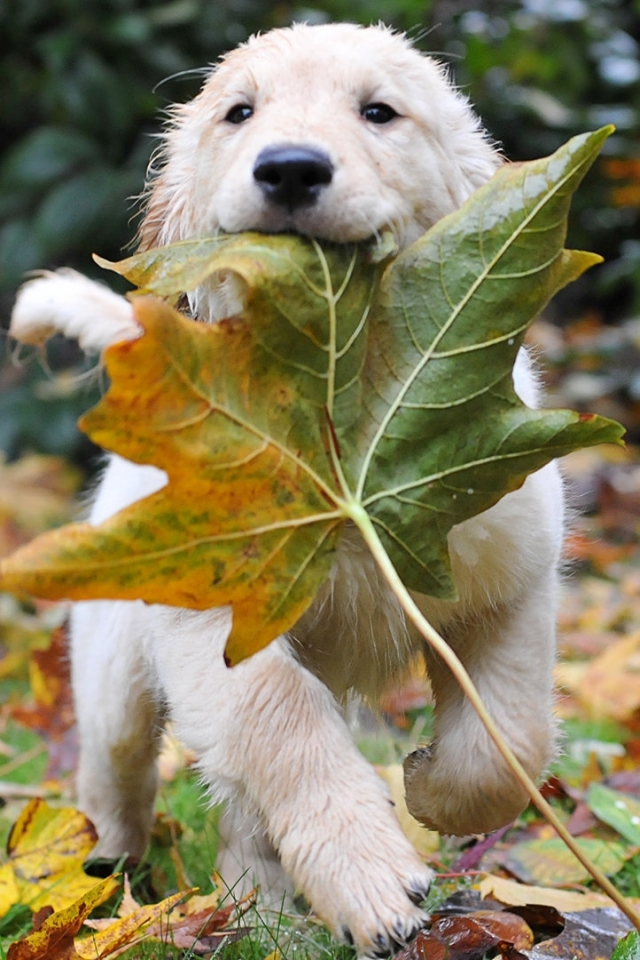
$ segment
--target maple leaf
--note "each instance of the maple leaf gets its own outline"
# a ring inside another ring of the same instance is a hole
[[[44,536],[2,564],[3,586],[53,598],[135,598],[201,609],[231,603],[234,623],[226,651],[231,663],[247,656],[293,625],[315,597],[330,568],[340,533],[350,519],[371,546],[381,542],[407,587],[439,597],[456,598],[446,540],[451,527],[488,508],[550,460],[580,446],[619,440],[623,428],[609,421],[565,411],[529,410],[513,392],[512,369],[527,326],[557,290],[601,258],[563,249],[570,198],[610,131],[606,129],[573,139],[548,159],[505,166],[456,213],[442,220],[396,259],[386,250],[324,246],[300,238],[247,235],[189,242],[135,256],[114,267],[146,290],[172,299],[215,276],[234,276],[246,299],[240,317],[213,325],[194,324],[156,300],[138,297],[132,302],[144,336],[109,348],[104,357],[112,385],[108,395],[80,424],[96,442],[138,463],[151,463],[165,470],[170,480],[165,488],[96,527],[77,525]]]
[[[27,904],[34,911],[44,906],[50,906],[57,910],[67,907],[71,902],[86,895],[95,885],[95,879],[84,873],[82,866],[97,842],[97,836],[92,824],[83,814],[71,808],[53,808],[37,797],[27,804],[13,826],[7,844],[9,862],[0,867],[0,915],[4,915],[15,903]]]
[[[228,649],[244,656],[265,645],[303,613],[329,572],[339,531],[346,519],[336,498],[339,487],[328,451],[327,418],[336,401],[352,408],[363,360],[366,325],[379,266],[369,264],[367,248],[354,248],[346,262],[343,249],[324,250],[293,238],[241,237],[226,242],[208,241],[218,270],[240,270],[251,292],[250,316],[212,325],[195,324],[155,299],[139,298],[132,304],[145,336],[107,349],[105,359],[113,386],[100,405],[83,418],[80,425],[100,444],[138,462],[153,462],[167,471],[171,483],[146,501],[146,511],[134,506],[98,529],[86,524],[64,528],[39,541],[39,560],[26,566],[43,574],[22,587],[47,596],[88,596],[100,580],[107,597],[147,600],[202,609],[232,603],[233,630]],[[191,245],[183,244],[178,251],[191,257]],[[7,568],[5,586],[16,585]]]

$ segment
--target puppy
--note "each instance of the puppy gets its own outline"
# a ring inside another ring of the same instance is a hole
[[[157,781],[155,763],[163,720],[170,716],[181,739],[194,751],[212,799],[229,801],[221,825],[220,870],[228,884],[260,882],[277,895],[288,885],[302,893],[335,933],[354,942],[360,954],[382,956],[410,939],[425,920],[419,905],[431,876],[402,833],[382,782],[355,747],[339,705],[351,691],[375,700],[421,652],[427,663],[436,699],[435,743],[407,765],[407,797],[410,810],[424,823],[450,833],[484,832],[508,823],[527,802],[448,670],[405,625],[402,612],[357,534],[346,533],[328,582],[309,611],[289,634],[233,669],[225,668],[223,653],[233,614],[228,608],[199,612],[128,602],[81,602],[73,611],[72,666],[81,749],[78,779],[79,804],[97,826],[102,856],[141,855],[149,839]],[[390,228],[404,247],[460,204],[493,174],[500,161],[465,99],[451,85],[444,69],[387,28],[340,25],[298,25],[255,37],[221,61],[192,102],[174,108],[149,180],[139,242],[143,249],[226,231],[292,232],[335,242],[362,241]],[[530,775],[539,776],[553,751],[552,678],[557,571],[562,535],[562,492],[555,465],[549,465],[485,513],[452,529],[448,542],[460,599],[454,603],[416,597],[423,611],[461,657],[499,727]],[[129,303],[74,273],[58,273],[27,283],[16,305],[16,330],[48,325],[77,335],[88,349],[138,334]],[[112,457],[90,514],[95,524],[165,484],[163,472]],[[200,320],[214,321],[240,310],[240,292],[221,280],[188,292],[191,313]],[[524,402],[536,406],[536,383],[523,352],[514,372],[516,388]]]

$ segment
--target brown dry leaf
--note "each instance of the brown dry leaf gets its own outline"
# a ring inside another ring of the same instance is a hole
[[[93,881],[90,889],[81,897],[61,910],[52,913],[42,919],[43,913],[37,921],[37,929],[10,945],[7,955],[7,960],[75,960],[79,956],[74,947],[74,938],[84,921],[95,907],[104,902],[117,890],[119,883],[115,877],[110,877],[97,883]],[[87,959],[96,960],[97,954],[86,955]]]
[[[117,913],[118,917],[124,917],[135,912],[140,908],[140,904],[133,898],[129,877],[125,874],[124,878],[122,898]],[[86,925],[92,925],[89,921]]]
[[[255,889],[239,901],[230,903],[224,907],[219,906],[221,889],[216,889],[211,894],[195,896],[174,908],[168,917],[166,927],[155,930],[150,928],[149,935],[161,940],[168,940],[178,948],[191,950],[195,953],[209,952],[227,938],[235,940],[245,935],[246,931],[236,926],[238,919],[255,904]]]
[[[43,800],[36,798],[27,804],[11,830],[7,846],[10,861],[0,868],[0,916],[5,914],[16,903],[26,904],[34,911],[48,905],[59,911],[90,892],[95,885],[95,879],[84,873],[82,865],[96,844],[97,836],[94,827],[84,815],[71,808],[52,808]]]
[[[523,918],[505,911],[481,911],[471,914],[443,917],[435,920],[430,930],[420,932],[412,942],[397,954],[395,960],[463,960],[481,960],[487,951],[497,949],[501,955],[511,958],[522,956],[520,951],[532,948],[534,940],[532,930]]]

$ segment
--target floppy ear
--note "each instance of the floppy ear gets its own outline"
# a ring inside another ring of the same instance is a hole
[[[451,129],[453,144],[452,155],[455,159],[465,199],[490,179],[505,160],[495,145],[491,143],[481,123],[467,104],[466,107],[467,115],[462,123],[457,123],[455,117]]]
[[[196,182],[196,157],[203,126],[208,119],[200,108],[202,92],[193,100],[170,108],[168,121],[161,137],[159,146],[152,156],[147,172],[147,183],[141,196],[142,218],[137,234],[138,248],[142,251],[192,237],[194,218],[194,186]]]
[[[173,196],[166,183],[163,173],[155,175],[147,174],[153,178],[148,181],[143,198],[143,217],[137,233],[137,248],[140,252],[164,245],[162,238],[171,207]]]
[[[419,69],[415,74],[416,88],[420,93],[418,112],[422,111],[423,122],[430,133],[432,146],[437,150],[444,178],[444,186],[450,196],[454,210],[463,204],[471,194],[490,179],[504,161],[496,145],[491,139],[468,99],[455,85],[449,66],[430,56],[421,54]]]
[[[480,119],[474,111],[468,99],[456,89],[451,79],[448,69],[444,66],[443,74],[454,95],[450,110],[446,113],[447,131],[447,144],[456,169],[459,188],[461,192],[458,202],[462,202],[491,178],[504,161],[499,149],[489,136]]]

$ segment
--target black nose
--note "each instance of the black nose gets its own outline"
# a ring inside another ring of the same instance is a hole
[[[304,147],[285,146],[264,149],[257,158],[253,173],[255,180],[267,199],[278,205],[292,209],[313,204],[322,190],[331,182],[333,174],[333,166],[328,156],[320,151]]]

